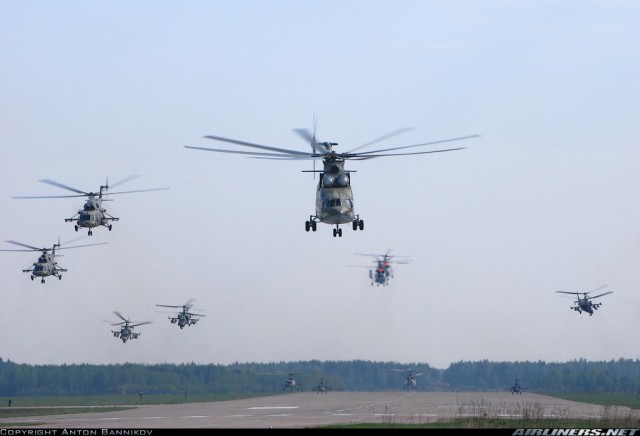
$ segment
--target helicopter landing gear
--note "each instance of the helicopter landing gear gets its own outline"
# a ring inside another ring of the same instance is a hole
[[[45,279],[43,277],[41,280],[41,283],[45,284],[43,283],[45,283]]]
[[[363,220],[359,220],[357,219],[353,221],[352,222],[352,227],[354,231],[357,231],[358,229],[363,230],[364,228],[364,224]]]
[[[111,231],[112,229],[112,225],[108,225],[108,230]]]
[[[78,226],[77,225],[74,226],[75,228],[76,233],[78,230]]]
[[[89,230],[88,233],[89,236],[92,236],[92,230]]]
[[[313,220],[313,216],[310,220],[305,222],[305,229],[308,233],[311,229],[314,233],[317,229],[317,223]]]
[[[342,229],[338,227],[338,225],[337,224],[335,229],[333,229],[333,236],[335,237],[337,236],[342,237]]]
[[[62,278],[62,276],[60,275],[58,277],[60,281]]]

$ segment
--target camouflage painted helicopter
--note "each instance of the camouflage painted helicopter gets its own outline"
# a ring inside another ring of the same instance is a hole
[[[607,285],[603,285],[589,292],[582,292],[583,296],[580,298],[579,292],[557,291],[557,293],[572,294],[576,294],[576,299],[574,302],[574,306],[571,306],[571,309],[576,311],[581,314],[583,311],[588,313],[591,317],[596,309],[597,310],[603,303],[594,303],[590,300],[597,298],[613,293],[613,291],[609,291],[593,296],[589,296],[590,293],[603,289],[607,287]]]
[[[312,389],[315,391],[320,394],[320,393],[325,394],[330,390],[331,390],[325,383],[323,378],[321,378],[321,380],[319,384],[315,387]]]
[[[506,390],[510,391],[512,395],[515,394],[521,395],[528,388],[522,387],[519,383],[517,378],[516,378],[513,385],[511,387],[505,388]]]
[[[405,378],[405,381],[403,389],[406,391],[410,391],[412,390],[417,391],[417,382],[416,377],[423,375],[423,373],[414,374],[412,369],[390,369],[391,371],[404,372],[408,372]]]
[[[67,272],[67,269],[59,266],[56,260],[57,255],[56,250],[68,249],[107,244],[107,242],[63,247],[59,240],[57,244],[53,244],[52,248],[40,248],[12,240],[4,241],[6,242],[26,248],[23,249],[2,249],[1,251],[40,251],[41,253],[37,261],[33,263],[31,267],[21,271],[32,274],[30,276],[32,282],[36,276],[41,278],[41,283],[45,283],[45,277],[53,276],[62,279],[62,272]],[[77,238],[64,244],[65,245],[78,239]]]
[[[129,340],[137,339],[141,333],[137,333],[133,331],[134,327],[146,324],[150,324],[149,321],[134,323],[122,316],[118,311],[112,312],[121,319],[124,321],[116,323],[110,325],[115,326],[119,325],[121,326],[120,330],[112,330],[113,337],[120,338],[124,344]]]
[[[194,299],[190,299],[188,302],[183,305],[178,306],[176,305],[166,305],[156,304],[156,306],[161,307],[177,308],[181,308],[181,311],[177,315],[168,317],[173,325],[177,323],[181,330],[186,326],[195,325],[199,319],[197,316],[202,317],[206,315],[200,314],[191,313],[190,310],[193,306]]]
[[[285,380],[282,384],[282,390],[285,391],[287,390],[291,392],[298,391],[302,389],[302,385],[298,383],[294,376],[299,373],[289,373],[281,371],[275,372],[259,373],[257,374],[270,375],[286,376]]]
[[[90,192],[86,192],[49,179],[42,179],[41,182],[65,189],[77,193],[76,195],[46,196],[13,196],[14,199],[58,198],[88,197],[83,208],[70,218],[66,218],[64,222],[76,222],[75,227],[76,232],[81,228],[88,228],[88,234],[90,237],[93,233],[92,229],[99,226],[107,227],[110,232],[112,229],[112,222],[120,219],[109,214],[102,204],[103,201],[109,201],[105,196],[110,195],[154,191],[170,189],[168,188],[156,188],[130,191],[112,192],[108,192],[109,188],[117,186],[141,176],[137,175],[132,175],[115,183],[110,186],[107,179],[107,184],[100,186],[98,193]]]
[[[333,237],[342,236],[341,224],[351,224],[354,231],[364,229],[364,222],[355,211],[351,182],[351,170],[346,170],[344,166],[346,160],[363,160],[381,157],[437,153],[464,149],[463,147],[416,152],[388,153],[397,150],[463,140],[477,137],[480,135],[473,135],[398,147],[387,148],[365,152],[356,151],[409,130],[405,128],[394,131],[343,153],[338,153],[332,149],[339,143],[326,141],[322,142],[316,139],[314,119],[314,132],[312,133],[307,129],[293,129],[297,134],[310,144],[312,152],[306,152],[263,145],[212,135],[205,136],[205,138],[263,150],[262,152],[256,152],[189,146],[184,146],[188,149],[246,155],[253,158],[284,160],[314,160],[314,169],[302,172],[319,173],[319,179],[316,191],[316,212],[305,223],[305,231],[316,231],[318,222],[324,223],[334,226]],[[322,160],[323,170],[315,170],[315,164],[315,160]]]

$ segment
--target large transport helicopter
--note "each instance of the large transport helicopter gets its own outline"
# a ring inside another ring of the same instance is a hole
[[[88,228],[88,234],[90,237],[93,233],[92,229],[101,226],[106,227],[110,232],[112,229],[112,222],[120,219],[109,214],[103,206],[103,201],[109,201],[105,196],[110,195],[144,192],[170,189],[168,187],[116,192],[108,192],[109,188],[114,187],[141,176],[138,175],[132,175],[109,186],[108,179],[105,185],[100,186],[98,192],[86,192],[49,179],[43,179],[39,181],[48,184],[68,190],[76,193],[76,195],[42,196],[14,196],[15,199],[67,198],[80,197],[87,197],[83,208],[70,218],[66,218],[64,222],[76,222],[75,227],[76,232],[81,228]]]
[[[394,277],[394,273],[393,264],[408,264],[412,261],[405,256],[400,257],[395,255],[391,255],[389,249],[384,255],[362,253],[357,253],[357,255],[374,257],[375,268],[369,270],[369,277],[371,280],[371,285],[381,286],[386,286],[389,284],[389,280]]]
[[[407,372],[407,375],[406,375],[403,389],[406,391],[417,391],[417,381],[416,377],[423,375],[423,373],[414,374],[412,369],[390,369],[391,371],[402,372]]]
[[[21,242],[10,240],[5,241],[5,242],[24,247],[23,249],[2,249],[1,251],[40,251],[41,253],[37,261],[33,263],[31,267],[22,271],[26,273],[30,273],[30,277],[32,281],[37,277],[41,278],[41,283],[45,283],[45,277],[53,276],[61,280],[63,272],[67,272],[67,269],[58,265],[56,257],[61,256],[55,251],[58,250],[76,248],[107,244],[107,242],[70,246],[62,246],[59,240],[50,248],[45,247],[41,248],[30,245]],[[76,240],[75,239],[64,244],[65,245]]]
[[[316,231],[318,222],[324,223],[334,226],[333,236],[342,237],[341,224],[351,224],[354,231],[364,229],[364,222],[355,211],[353,194],[351,186],[351,170],[346,170],[344,166],[346,160],[363,160],[381,157],[437,153],[464,149],[465,147],[452,148],[417,152],[388,153],[392,151],[458,141],[477,137],[480,135],[472,135],[405,146],[387,148],[363,152],[356,151],[409,130],[408,128],[399,129],[344,153],[338,153],[332,149],[339,144],[335,142],[321,142],[316,139],[314,120],[314,132],[312,133],[307,129],[293,129],[297,134],[310,144],[312,152],[306,152],[257,144],[219,136],[207,135],[205,138],[263,150],[263,152],[257,152],[190,146],[184,146],[189,149],[247,155],[254,158],[288,160],[314,160],[314,170],[303,170],[303,172],[319,173],[319,179],[316,191],[316,212],[305,223],[305,231]],[[315,170],[315,160],[322,160],[323,170]]]
[[[579,313],[585,312],[592,316],[595,310],[596,310],[604,303],[594,303],[590,300],[597,298],[613,293],[613,291],[609,291],[593,296],[588,296],[593,292],[603,289],[607,287],[607,285],[603,285],[589,292],[583,292],[555,291],[558,293],[571,294],[576,296],[576,300],[574,301],[574,305],[569,308]],[[582,297],[579,295],[582,294]]]

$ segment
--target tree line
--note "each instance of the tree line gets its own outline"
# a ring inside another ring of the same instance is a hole
[[[378,391],[403,390],[409,371],[415,376],[418,391],[487,391],[508,389],[516,380],[530,391],[547,392],[640,393],[640,361],[628,359],[605,361],[587,361],[583,359],[561,363],[531,362],[458,361],[445,369],[433,368],[425,363],[376,362],[363,360],[341,361],[309,361],[258,363],[236,363],[228,365],[187,363],[179,364],[136,364],[132,363],[101,365],[80,364],[46,365],[19,364],[0,358],[0,396],[126,395],[141,392],[153,394],[173,394],[185,392],[196,394],[261,393],[285,391],[285,380],[292,375],[296,381],[296,388],[302,391],[312,391],[322,380],[332,391]]]

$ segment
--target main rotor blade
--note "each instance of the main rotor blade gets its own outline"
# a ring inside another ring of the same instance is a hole
[[[79,194],[77,195],[68,195],[48,196],[14,196],[11,198],[16,199],[33,199],[52,198],[69,198],[84,197],[90,194]]]
[[[131,326],[132,328],[138,326],[152,323],[150,322],[146,321],[148,322],[142,322],[134,324],[130,324],[130,328]]]
[[[475,138],[481,136],[476,134],[477,135],[472,135],[461,137],[435,141],[424,143],[405,146],[382,149],[372,151],[357,153],[355,154],[359,156],[362,155],[370,155],[374,153],[381,153],[381,152],[397,150],[410,148],[437,144],[451,142],[468,139]],[[432,151],[435,152],[444,151],[457,150],[461,148],[455,148],[457,149],[438,150]]]
[[[108,192],[107,195],[122,194],[132,193],[143,192],[166,190],[171,189],[168,187],[164,187],[162,188],[154,188],[138,190],[126,191],[112,192]]]
[[[303,128],[297,128],[292,130],[299,135],[299,136],[310,144],[313,144],[315,141],[315,137],[314,139],[313,135],[309,129]]]
[[[406,128],[401,128],[391,132],[378,138],[361,145],[349,151],[350,152],[352,152],[382,141],[398,135],[406,132],[410,130],[413,130],[413,128],[405,127]]]
[[[397,153],[388,153],[375,155],[373,154],[369,154],[362,156],[365,153],[357,153],[352,156],[356,157],[346,156],[344,158],[349,158],[355,160],[364,160],[372,158],[391,156],[415,155],[422,154],[427,154],[443,152],[454,151],[459,150],[466,149],[466,147],[461,147],[457,148],[445,149],[436,150],[421,152]]]
[[[233,150],[222,149],[218,149],[203,147],[189,146],[185,146],[185,148],[204,151],[221,152],[235,154],[239,154],[264,157],[265,156],[272,156],[279,159],[293,158],[298,156],[288,156],[284,154],[279,153],[253,152]],[[311,156],[309,153],[302,153],[301,158]]]
[[[104,245],[109,243],[107,242],[103,242],[99,243],[96,243],[80,245],[65,247],[58,246],[59,251],[60,250],[65,249],[76,248],[92,246],[99,245]]]
[[[609,291],[595,296],[589,297],[590,298],[592,299],[600,297],[606,295],[613,293],[613,291]]]
[[[587,294],[589,293],[598,291],[603,289],[607,287],[609,285],[604,284],[600,286],[587,292]]]
[[[139,177],[141,177],[141,175],[131,175],[114,183],[109,185],[107,182],[108,189],[130,181]]]
[[[38,181],[45,183],[58,187],[69,190],[76,193],[85,195],[89,195],[90,194],[80,190],[63,184],[49,179],[42,179]]]
[[[113,313],[124,321],[127,322],[129,321],[122,315],[117,311],[114,311]]]
[[[27,248],[28,248],[34,251],[38,251],[45,250],[45,248],[41,248],[35,247],[30,245],[15,241],[11,240],[6,240],[5,242],[20,246]],[[24,250],[1,250],[4,251],[26,251]]]
[[[156,306],[163,307],[176,308],[180,308],[183,306],[170,305],[166,305],[156,304]]]
[[[308,153],[295,150],[287,149],[280,148],[257,144],[217,136],[207,135],[205,138],[242,145],[250,147],[283,153],[285,154],[302,155],[308,155]]]

